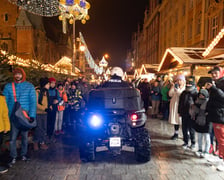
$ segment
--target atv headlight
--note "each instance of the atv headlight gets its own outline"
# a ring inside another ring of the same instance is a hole
[[[103,120],[101,116],[97,115],[92,115],[89,120],[89,123],[92,127],[97,128],[102,126],[103,122]]]

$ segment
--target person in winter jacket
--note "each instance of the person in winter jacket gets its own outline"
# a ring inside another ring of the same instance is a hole
[[[69,89],[68,98],[68,102],[70,113],[70,123],[73,124],[74,124],[75,120],[77,122],[79,119],[81,104],[82,99],[83,99],[81,91],[78,89],[75,82],[72,82],[71,84],[71,88]]]
[[[47,113],[49,97],[49,92],[48,92],[50,85],[48,78],[41,78],[40,81],[40,87],[36,89],[37,103],[37,118],[36,116],[37,122],[37,126],[34,130],[33,143],[34,141],[34,150],[36,151],[40,149],[44,150],[48,149],[48,147],[45,140],[46,140],[45,136],[47,128]]]
[[[129,83],[125,81],[122,80],[124,74],[122,69],[119,67],[113,67],[111,71],[111,78],[107,81],[103,83],[101,87],[104,88],[115,88],[130,87]]]
[[[197,97],[198,91],[197,93],[197,89],[195,85],[194,77],[189,77],[187,80],[186,84],[186,88],[181,94],[179,99],[178,112],[179,114],[182,118],[182,126],[183,138],[184,144],[182,145],[184,149],[188,148],[189,135],[190,133],[191,144],[190,149],[194,150],[195,148],[195,131],[193,127],[193,122],[191,117],[189,113],[190,108],[194,103]]]
[[[22,108],[27,111],[31,120],[34,120],[36,117],[36,110],[37,106],[36,99],[36,94],[34,86],[30,83],[26,81],[26,75],[23,69],[18,67],[14,69],[13,73],[15,88],[17,101],[20,103]],[[28,139],[28,131],[21,131],[15,127],[14,123],[11,120],[11,128],[10,149],[10,154],[11,160],[10,158],[9,166],[11,166],[16,163],[17,155],[16,142],[18,134],[20,133],[22,137],[21,150],[21,160],[26,161],[30,159],[27,157]],[[13,109],[14,103],[15,103],[14,98],[12,86],[12,83],[7,83],[3,91],[4,96],[5,96],[9,112],[9,116],[10,118]]]
[[[151,115],[152,113],[152,118],[157,118],[157,116],[159,112],[159,108],[161,96],[161,89],[159,85],[159,83],[156,79],[153,84],[150,93],[151,91],[150,95],[151,93],[152,106],[152,110]]]
[[[56,79],[52,77],[50,79],[49,77],[50,87],[48,91],[49,93],[49,97],[48,106],[49,106],[47,110],[47,133],[49,140],[54,141],[55,141],[53,134],[54,132],[55,123],[56,117],[56,113],[58,110],[58,104],[61,100],[58,90],[56,88]]]
[[[57,89],[59,93],[59,95],[61,99],[61,101],[59,101],[58,105],[58,109],[56,113],[55,127],[54,130],[56,135],[63,134],[64,134],[63,129],[62,131],[63,118],[63,114],[65,109],[65,105],[67,102],[68,101],[66,91],[64,90],[63,83],[60,82],[59,84],[58,82]]]
[[[178,113],[178,109],[179,99],[180,94],[185,90],[185,76],[180,74],[175,78],[174,79],[175,83],[172,83],[168,95],[169,93],[169,97],[171,97],[170,102],[169,120],[168,121],[169,123],[174,125],[174,135],[170,138],[173,140],[179,139],[178,138],[179,131],[179,127],[181,124],[181,118]]]
[[[201,89],[198,94],[198,96],[195,102],[191,107],[190,110],[190,114],[192,119],[194,123],[194,128],[197,133],[198,139],[198,150],[195,154],[199,157],[203,157],[208,156],[209,152],[210,144],[210,123],[206,117],[206,108],[209,96],[208,91],[205,89]],[[203,147],[204,145],[204,149]]]
[[[0,95],[0,108],[1,106],[0,111],[0,146],[1,146],[3,138],[3,134],[8,132],[9,130],[10,132],[10,123],[8,115],[8,110],[5,98],[4,96]],[[0,166],[0,174],[6,173],[8,171],[8,167],[1,165]]]
[[[217,139],[219,148],[219,156],[224,159],[224,82],[223,71],[221,67],[215,66],[213,69],[208,72],[212,75],[212,79],[214,80],[214,83],[210,83],[210,82],[205,84],[205,88],[208,89],[209,93],[209,100],[207,104],[207,108],[206,109],[208,113],[207,117],[209,121],[213,123],[213,127],[215,135]],[[224,162],[221,163],[221,164],[217,166],[217,170],[222,171],[224,171]]]
[[[138,89],[140,90],[142,101],[143,99],[144,104],[145,112],[147,112],[149,104],[150,89],[150,85],[147,78],[145,78],[142,83],[141,81],[138,87]]]

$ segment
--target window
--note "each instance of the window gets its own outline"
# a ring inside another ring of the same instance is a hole
[[[7,44],[4,42],[1,46],[2,51],[3,50],[8,51],[8,44]]]
[[[193,0],[189,0],[189,9],[192,9],[193,7]]]
[[[196,25],[196,35],[197,35],[201,33],[201,15],[199,15],[197,16]]]
[[[184,3],[182,7],[182,15],[185,16],[185,11],[186,7]]]
[[[218,29],[218,18],[216,15],[215,17],[211,19],[211,30],[210,39],[212,39],[217,35]]]
[[[193,19],[191,19],[188,25],[188,39],[192,39],[192,25]]]
[[[4,16],[4,21],[7,22],[8,20],[8,16],[7,12]]]
[[[184,44],[185,36],[184,28],[183,26],[181,33],[181,43]]]

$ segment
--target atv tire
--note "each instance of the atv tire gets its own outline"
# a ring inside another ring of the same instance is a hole
[[[137,161],[140,162],[146,162],[150,161],[151,157],[151,142],[148,130],[146,128],[142,127],[140,128],[133,129],[133,135],[135,139],[135,156]]]
[[[79,152],[80,150],[80,159],[84,162],[94,161],[95,159],[95,145],[94,141],[85,141],[84,139],[84,141],[80,143]]]

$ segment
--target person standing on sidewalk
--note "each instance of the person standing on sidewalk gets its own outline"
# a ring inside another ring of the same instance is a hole
[[[46,144],[45,140],[46,140],[47,114],[48,109],[49,93],[48,91],[50,86],[48,79],[49,78],[41,78],[40,81],[40,88],[38,89],[36,89],[37,101],[37,118],[36,116],[37,122],[37,126],[34,130],[33,143],[34,141],[34,150],[36,151],[40,149],[44,150],[48,149],[48,146]]]
[[[168,94],[169,94],[169,97],[171,97],[170,102],[170,108],[169,119],[168,121],[169,123],[174,125],[174,134],[171,138],[172,140],[176,140],[178,137],[179,131],[179,127],[181,123],[181,118],[178,113],[178,109],[179,99],[180,94],[185,90],[185,76],[180,74],[180,75],[177,76],[175,80],[175,83],[172,83],[171,87]]]
[[[205,88],[208,89],[209,93],[209,100],[207,104],[207,108],[206,109],[208,113],[207,117],[209,121],[213,123],[213,125],[215,136],[218,142],[219,150],[219,155],[223,160],[224,156],[224,80],[223,71],[221,67],[215,66],[215,67],[208,72],[208,73],[212,75],[212,79],[214,80],[214,84],[209,82],[205,84]],[[217,170],[222,171],[224,171],[224,162],[222,159],[222,163],[217,166]]]
[[[55,135],[64,134],[64,131],[62,129],[63,119],[63,115],[65,108],[65,102],[66,104],[68,100],[66,91],[64,90],[63,83],[61,82],[59,82],[57,86],[57,89],[59,93],[59,95],[61,99],[61,100],[58,105],[58,109],[56,113],[55,128],[54,126]]]
[[[55,141],[54,134],[53,136],[54,130],[56,117],[56,113],[58,109],[58,104],[61,99],[58,90],[56,88],[56,79],[52,77],[50,79],[49,77],[50,87],[48,93],[49,91],[49,108],[47,112],[47,135],[50,141]]]
[[[23,69],[18,67],[14,69],[13,73],[16,96],[17,100],[21,105],[22,108],[27,111],[31,120],[34,120],[36,117],[36,110],[37,106],[36,99],[36,94],[34,86],[30,83],[26,81],[26,75]],[[27,156],[28,144],[28,131],[22,131],[17,128],[16,127],[12,121],[10,121],[11,123],[11,127],[10,148],[10,154],[11,160],[10,158],[9,166],[11,166],[16,163],[17,157],[16,141],[19,134],[20,133],[22,137],[21,150],[21,160],[26,161],[30,160]],[[5,96],[9,112],[9,117],[10,117],[15,103],[13,91],[12,83],[7,83],[3,91],[4,96]]]
[[[198,96],[194,104],[195,105],[192,105],[189,112],[193,121],[195,131],[197,132],[198,140],[198,151],[196,152],[195,153],[197,157],[204,158],[204,157],[207,158],[209,154],[210,142],[210,136],[209,132],[210,128],[210,123],[206,118],[206,108],[209,97],[208,91],[205,89],[201,89],[198,94]]]
[[[3,134],[8,132],[9,130],[10,132],[10,123],[8,115],[8,110],[5,98],[4,96],[0,95],[0,108],[1,106],[0,111],[0,146],[1,146],[3,138]],[[8,170],[8,168],[6,166],[0,165],[0,174],[6,173]]]
[[[196,88],[195,83],[194,77],[188,77],[187,80],[186,84],[186,88],[181,94],[179,100],[178,111],[179,115],[182,119],[182,126],[183,138],[184,144],[182,145],[183,149],[187,149],[188,147],[192,150],[195,150],[195,131],[193,127],[193,121],[189,113],[189,111],[192,105],[193,105],[197,98],[198,92]],[[192,145],[188,146],[189,136],[190,135],[191,144]]]

